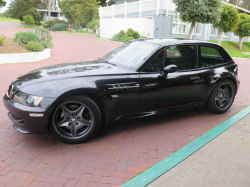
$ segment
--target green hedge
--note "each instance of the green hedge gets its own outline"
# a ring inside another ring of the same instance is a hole
[[[126,42],[132,40],[140,38],[147,38],[144,36],[140,36],[140,34],[136,31],[132,30],[134,29],[129,28],[125,34],[125,31],[123,30],[122,29],[119,33],[114,35],[111,40],[116,41],[122,42]]]
[[[53,31],[67,31],[68,27],[68,24],[62,23],[58,23],[54,25],[53,26],[51,29]]]
[[[46,21],[43,26],[45,27],[43,28],[50,28],[54,26],[55,24],[62,23],[67,24],[67,22],[62,20],[55,19],[55,20]]]

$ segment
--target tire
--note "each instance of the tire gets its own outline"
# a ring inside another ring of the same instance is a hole
[[[91,139],[97,132],[100,126],[101,118],[101,114],[98,105],[90,98],[84,95],[75,95],[66,98],[57,105],[51,116],[50,126],[50,130],[54,137],[61,141],[65,143],[73,144],[82,143],[87,141]]]
[[[230,80],[227,79],[220,82],[219,82],[210,95],[205,107],[208,111],[218,114],[220,114],[224,113],[230,108],[234,101],[235,97],[235,87],[234,83]],[[228,100],[223,100],[227,98],[228,96]]]

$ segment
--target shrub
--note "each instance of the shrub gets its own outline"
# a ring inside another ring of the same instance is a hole
[[[25,47],[26,49],[31,50],[37,52],[43,51],[44,50],[44,46],[43,48],[42,44],[38,43],[40,42],[31,41],[29,42],[25,45]]]
[[[62,23],[67,24],[67,22],[60,20],[56,19],[54,20],[46,21],[44,24],[44,28],[50,28],[54,26],[54,25],[58,23]]]
[[[37,10],[37,8],[33,8],[35,7],[28,9],[27,14],[28,15],[32,16],[34,18],[35,22],[35,24],[40,25],[41,25],[40,21],[42,20],[42,16],[41,15]]]
[[[125,32],[126,31],[122,30],[117,34],[115,34],[112,38],[112,40],[116,41],[120,41],[122,40],[120,39],[125,37]]]
[[[93,19],[92,21],[87,24],[88,28],[92,29],[95,33],[97,28],[98,28],[99,24],[99,20],[97,19]]]
[[[138,38],[148,38],[145,36],[141,36]]]
[[[0,37],[0,45],[3,45],[4,41],[6,38],[7,37],[3,35],[1,36]]]
[[[30,41],[41,42],[41,41],[37,35],[32,32],[24,32],[20,31],[16,33],[15,36],[14,40],[17,42],[24,44],[26,44]]]
[[[35,21],[33,17],[29,15],[27,15],[23,17],[24,22],[28,25],[31,26],[35,25]]]
[[[134,29],[129,28],[125,34],[125,31],[123,30],[122,29],[119,33],[114,35],[111,40],[116,41],[125,42],[136,39],[140,38],[140,34],[138,32],[133,30]]]
[[[53,26],[51,29],[53,31],[67,31],[68,27],[68,24],[62,23],[58,23],[54,25]]]
[[[123,43],[130,41],[130,40],[134,40],[136,38],[130,37],[129,38],[126,34],[125,37],[121,38],[121,42],[125,42]]]
[[[133,36],[136,40],[137,39],[140,37],[140,34],[136,31],[135,30]]]
[[[52,36],[51,38],[50,32],[46,29],[40,27],[36,27],[34,31],[34,32],[38,37],[41,42],[45,48],[48,48],[53,47]]]
[[[128,37],[132,37],[136,39],[137,39],[141,36],[140,35],[137,31],[132,30],[134,29],[129,28],[126,33],[126,34]]]

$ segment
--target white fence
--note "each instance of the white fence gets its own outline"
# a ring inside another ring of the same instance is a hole
[[[126,18],[128,13],[139,13],[140,17],[142,16],[142,12],[145,11],[152,11],[156,10],[157,11],[157,15],[159,15],[159,10],[161,9],[166,10],[166,14],[168,15],[168,11],[175,11],[176,6],[173,2],[173,0],[145,0],[141,1],[143,0],[135,2],[130,3],[126,3],[119,5],[114,5],[106,7],[100,7],[99,10],[99,16],[100,18],[109,17],[113,17],[117,15],[124,15],[125,19]]]
[[[133,18],[118,18],[116,19],[100,19],[100,37],[103,38],[111,38],[122,30],[127,31],[127,29],[132,28],[136,31],[141,35],[145,36],[149,38],[153,38],[154,36],[154,19]]]

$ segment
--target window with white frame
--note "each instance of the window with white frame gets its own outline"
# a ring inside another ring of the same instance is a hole
[[[211,31],[210,35],[216,36],[217,34],[217,29],[212,26],[211,27]]]
[[[201,23],[196,23],[196,25],[195,25],[193,33],[197,35],[201,35],[202,25]]]
[[[187,30],[187,23],[183,22],[182,21],[178,19],[174,19],[173,22],[172,29],[172,33],[175,34],[186,34]]]
[[[229,37],[229,33],[227,32],[228,33],[223,32],[223,36],[225,37]]]

